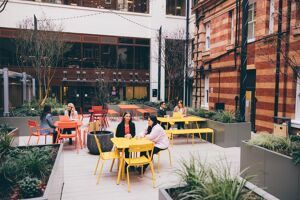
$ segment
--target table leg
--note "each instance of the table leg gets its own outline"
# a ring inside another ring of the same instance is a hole
[[[122,149],[122,154],[120,160],[119,170],[118,173],[117,184],[121,183],[120,182],[121,174],[123,171],[124,166],[123,168],[123,166],[125,149]]]

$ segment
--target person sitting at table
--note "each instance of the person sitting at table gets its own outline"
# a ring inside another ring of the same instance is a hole
[[[174,112],[178,112],[182,114],[182,116],[186,116],[187,112],[187,109],[184,107],[183,102],[184,101],[180,100],[179,99],[178,104],[174,109]],[[177,124],[177,128],[180,129],[184,129],[184,122],[178,122],[174,123]]]
[[[169,140],[167,136],[166,132],[158,123],[157,117],[152,115],[148,117],[148,126],[144,133],[141,134],[140,137],[144,137],[154,142],[155,143],[153,151],[153,154],[151,159],[153,159],[153,155],[158,153],[162,150],[164,150],[168,148],[169,146]],[[141,156],[145,156],[148,154],[145,152],[141,152],[140,154]],[[143,167],[144,172],[148,166],[148,164],[146,164]],[[140,174],[141,172],[141,167],[138,167],[137,170]]]
[[[64,115],[69,117],[70,120],[78,120],[78,112],[77,112],[73,103],[68,103],[67,108],[64,113]],[[67,129],[63,129],[63,134],[71,134],[73,130],[74,131],[76,130],[73,128],[65,128]],[[72,145],[72,138],[69,138],[69,144]]]
[[[125,112],[122,117],[122,119],[121,123],[118,124],[116,131],[116,137],[121,137],[130,138],[128,139],[135,137],[136,133],[135,125],[132,121],[132,118],[130,113],[129,112]],[[125,150],[125,158],[128,158],[129,156],[128,148],[126,149]],[[127,164],[124,166],[127,167]],[[126,173],[126,170],[125,171]]]
[[[167,117],[166,110],[166,104],[163,100],[161,103],[160,101],[160,107],[157,111],[157,117]],[[171,126],[170,123],[166,123],[165,122],[161,123],[161,126],[165,129],[166,129],[165,127],[166,125],[168,130]]]
[[[48,129],[46,130],[41,130],[41,134],[48,134],[52,133],[53,136],[52,141],[53,144],[56,143],[57,133],[55,130],[56,126],[54,124],[53,118],[51,112],[51,106],[49,105],[45,105],[43,109],[43,111],[40,117],[40,122],[41,120],[40,127],[42,129]]]

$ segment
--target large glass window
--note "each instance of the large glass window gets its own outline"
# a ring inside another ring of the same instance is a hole
[[[132,12],[143,13],[148,13],[148,0],[128,0],[128,11]]]
[[[148,47],[144,47],[136,46],[135,49],[135,68],[138,69],[149,69],[150,61],[150,48]]]
[[[118,68],[123,69],[132,69],[133,67],[133,55],[134,57],[133,50],[133,46],[118,46],[117,53],[117,60]]]
[[[99,49],[99,45],[97,44],[83,44],[83,67],[94,68],[95,68],[99,66],[100,56]]]
[[[15,40],[6,38],[0,38],[0,66],[8,66],[17,65],[16,56],[16,51]],[[28,65],[28,64],[29,63],[25,64]]]
[[[67,46],[70,46],[70,50],[65,53],[64,56],[64,67],[73,68],[79,68],[81,65],[81,43],[67,43]]]
[[[252,2],[250,1],[248,13],[248,41],[250,42],[255,40],[255,32],[256,16],[256,2],[252,1]]]
[[[274,0],[270,0],[270,4],[269,19],[269,34],[272,34],[274,31],[274,23],[275,11]]]
[[[185,5],[186,0],[166,0],[166,14],[168,15],[185,16],[186,12],[186,3]]]
[[[205,49],[206,51],[210,50],[211,40],[211,29],[210,22],[207,22],[205,25],[205,33],[206,31],[205,35],[206,33],[205,42]]]
[[[111,68],[115,68],[117,65],[117,49],[116,45],[110,45],[106,44],[108,45],[101,45],[101,63],[102,67]]]

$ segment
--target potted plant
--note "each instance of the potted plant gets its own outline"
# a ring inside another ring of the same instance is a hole
[[[182,167],[177,172],[180,178],[181,182],[179,185],[169,188],[161,188],[159,191],[159,200],[174,200],[185,199],[194,200],[198,199],[217,200],[223,199],[230,200],[240,200],[277,199],[269,194],[258,188],[248,184],[247,179],[242,179],[239,175],[233,176],[230,172],[230,168],[228,164],[221,163],[213,166],[201,162],[200,159],[195,159],[192,155],[190,161],[185,161],[181,162]]]
[[[63,146],[62,144],[33,146],[13,147],[11,145],[13,139],[14,138],[6,134],[0,134],[0,161],[1,159],[0,168],[0,199],[27,199],[35,198],[36,200],[55,199],[59,199],[62,193],[63,181],[63,160],[61,155]]]
[[[11,145],[13,146],[17,146],[19,143],[19,130],[18,128],[14,128],[10,127],[6,124],[1,124],[0,127],[0,134],[6,134],[10,136],[11,137],[13,137],[13,140]]]
[[[220,111],[216,112],[212,111],[206,111],[203,109],[189,109],[189,114],[195,115],[200,117],[207,118],[206,124],[202,126],[214,129],[214,140],[216,144],[222,147],[238,147],[241,145],[241,141],[250,139],[251,135],[251,122],[240,122],[238,113],[230,111]]]
[[[294,136],[286,138],[272,135],[270,134],[258,134],[249,141],[243,141],[241,147],[240,169],[250,168],[245,175],[257,174],[252,181],[256,185],[263,188],[270,193],[281,199],[300,199],[299,189],[300,187],[300,166],[298,165],[300,160],[300,142],[299,136]]]
[[[100,143],[102,152],[109,152],[113,148],[113,144],[111,140],[112,137],[113,139],[113,134],[111,131],[103,130],[99,120],[94,122],[90,122],[87,137],[87,146],[89,150],[90,153],[95,155],[99,155],[99,151],[94,137],[95,133]]]

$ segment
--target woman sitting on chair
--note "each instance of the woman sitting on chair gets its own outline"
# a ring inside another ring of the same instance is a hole
[[[53,145],[56,142],[57,134],[55,131],[55,127],[53,119],[51,112],[51,106],[47,105],[45,105],[42,113],[40,117],[41,125],[40,123],[40,128],[43,129],[52,129],[52,131],[48,130],[41,130],[41,134],[48,134],[52,133],[53,135],[53,140],[52,138]]]
[[[179,99],[178,104],[174,109],[174,113],[175,112],[181,113],[183,117],[186,116],[187,112],[187,109],[184,107],[183,102],[184,101],[180,100]],[[184,129],[184,122],[176,122],[178,130],[179,129]]]
[[[131,114],[129,112],[125,112],[122,117],[122,119],[121,123],[118,124],[116,132],[116,137],[121,137],[130,138],[128,139],[135,137],[136,132],[135,125],[132,121]],[[125,158],[127,158],[129,157],[129,153],[128,149],[129,148],[125,149]],[[124,167],[127,167],[127,163],[126,166]]]
[[[144,137],[154,142],[155,144],[154,146],[152,158],[153,158],[153,155],[158,153],[162,150],[164,150],[168,148],[169,146],[169,141],[166,133],[164,129],[158,123],[156,116],[151,115],[148,119],[148,127],[145,131],[143,135],[140,136],[143,137]],[[141,157],[142,155],[146,156],[148,154],[145,152],[141,152]],[[147,164],[143,166],[143,170],[145,171],[145,170],[148,166],[148,164]],[[141,172],[141,168],[137,168],[138,171]]]
[[[64,115],[69,117],[70,120],[78,120],[78,112],[77,112],[73,103],[68,103],[67,108],[64,113]],[[63,134],[71,134],[73,130],[74,132],[75,130],[76,129],[69,128],[65,128],[67,129],[63,129]],[[69,144],[72,145],[72,138],[69,138]]]

